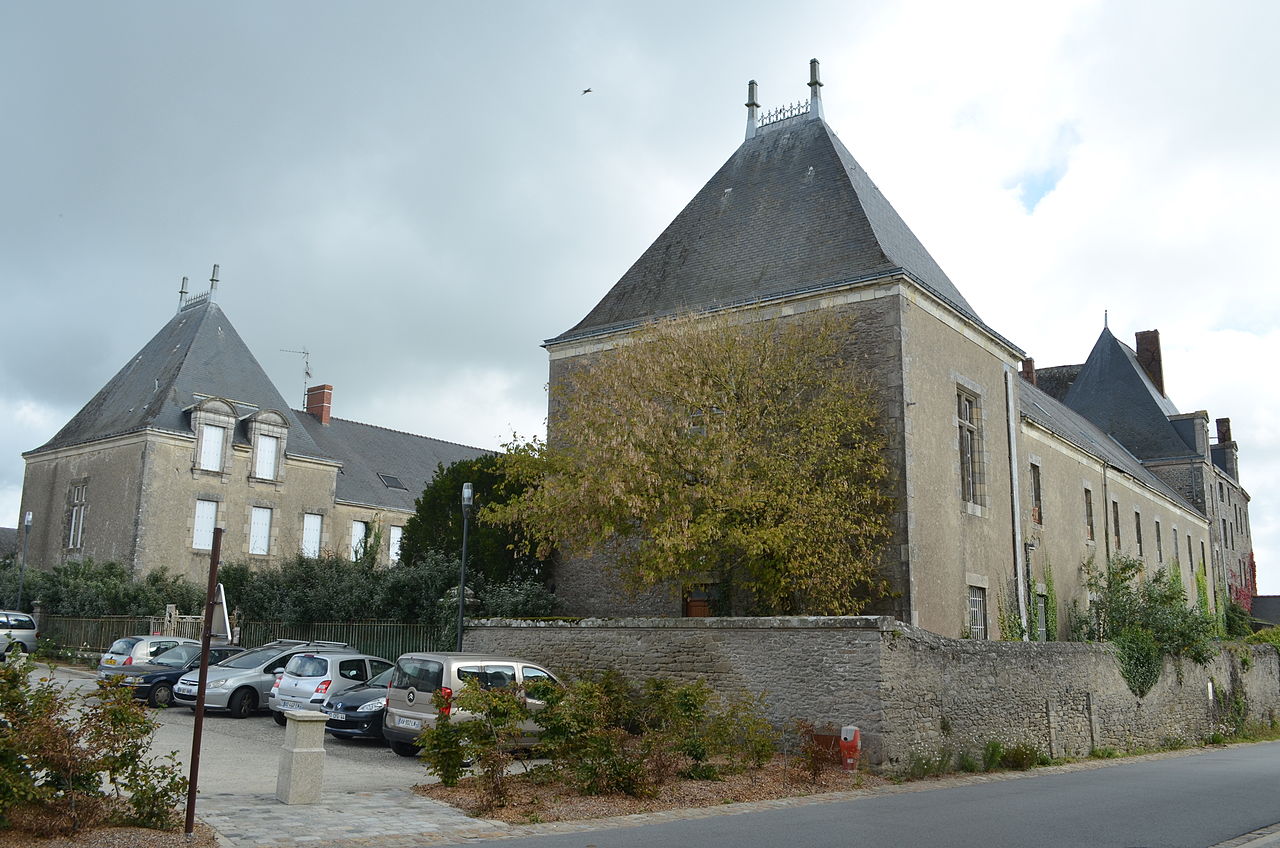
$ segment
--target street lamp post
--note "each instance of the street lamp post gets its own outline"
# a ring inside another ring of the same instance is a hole
[[[33,516],[31,511],[27,511],[24,516],[23,550],[20,568],[20,577],[15,610],[22,611],[22,604],[25,576],[25,570],[28,558],[29,542]]]
[[[461,652],[463,648],[463,624],[465,612],[465,586],[469,516],[473,499],[473,487],[471,483],[464,483],[462,489],[462,504],[463,524],[462,547],[458,593],[458,609],[456,639],[456,651]]]

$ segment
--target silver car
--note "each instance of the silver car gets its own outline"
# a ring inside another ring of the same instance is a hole
[[[391,667],[392,663],[381,658],[350,651],[317,651],[296,655],[291,659],[284,672],[276,681],[270,694],[269,706],[278,725],[284,726],[287,722],[284,710],[320,711],[326,698],[362,684]]]
[[[352,650],[348,644],[337,642],[282,640],[268,643],[233,657],[208,670],[205,698],[205,709],[213,711],[226,711],[234,718],[244,718],[268,706],[268,697],[277,676],[283,673],[290,660],[299,654],[321,650]],[[198,673],[194,671],[183,676],[174,687],[174,704],[193,708],[197,705]]]
[[[125,637],[115,640],[105,653],[101,655],[97,669],[99,677],[103,679],[119,674],[123,668],[130,665],[147,663],[155,656],[183,644],[201,645],[197,640],[170,636],[138,635]]]
[[[0,610],[0,650],[6,658],[10,653],[30,653],[36,646],[39,636],[34,619],[28,614],[16,611]]]

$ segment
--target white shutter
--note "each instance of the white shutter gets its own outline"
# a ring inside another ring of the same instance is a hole
[[[304,514],[301,553],[308,557],[318,557],[320,552],[322,524],[322,516],[318,514]]]
[[[213,533],[216,523],[217,511],[217,501],[197,500],[196,505],[192,548],[199,550],[208,550],[212,549]]]
[[[272,480],[276,478],[276,466],[279,441],[277,437],[263,435],[258,437],[257,452],[256,450],[254,476],[258,478]]]
[[[367,531],[367,526],[366,522],[360,521],[352,521],[351,548],[351,557],[352,561],[358,560],[363,553],[365,548],[365,542]]]
[[[222,471],[222,459],[225,428],[214,425],[206,424],[202,426],[199,468],[203,470]]]
[[[403,532],[403,527],[395,526],[389,527],[389,542],[390,562],[394,564],[399,562],[400,558],[400,551]]]
[[[272,510],[268,508],[253,507],[251,515],[250,540],[249,554],[266,555],[269,551],[270,534]]]

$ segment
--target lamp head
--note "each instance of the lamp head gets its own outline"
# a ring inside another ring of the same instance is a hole
[[[463,484],[462,489],[462,504],[464,507],[468,507],[472,506],[473,500],[473,484],[468,482]]]

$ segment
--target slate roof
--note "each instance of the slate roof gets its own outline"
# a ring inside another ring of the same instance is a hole
[[[1076,365],[1051,366],[1036,369],[1036,385],[1043,391],[1060,401],[1064,398],[1083,366],[1081,363]]]
[[[791,293],[903,273],[999,339],[999,335],[986,326],[823,119],[803,118],[746,140],[584,319],[548,344],[623,328],[657,316],[742,304]]]
[[[1253,618],[1280,627],[1280,595],[1258,595],[1253,597],[1251,613]]]
[[[1185,508],[1199,514],[1203,514],[1179,493],[1152,473],[1122,444],[1085,418],[1024,379],[1017,379],[1020,413],[1024,417],[1137,480],[1154,490],[1163,494]]]
[[[1168,418],[1179,414],[1175,405],[1157,389],[1136,358],[1135,352],[1104,328],[1086,361],[1063,399],[1064,403],[1120,442],[1138,458],[1151,459],[1186,456],[1194,453],[1194,447],[1187,444]]]
[[[336,485],[336,499],[343,502],[412,510],[416,499],[433,477],[439,463],[448,466],[455,462],[492,453],[486,450],[334,417],[325,425],[312,415],[299,411],[294,411],[305,431],[326,455],[341,463]],[[389,475],[403,484],[405,489],[389,487],[378,474]]]
[[[325,457],[298,423],[297,418],[217,304],[205,298],[180,310],[52,439],[24,456],[150,428],[186,434],[192,433],[188,409],[202,396],[222,397],[235,403],[241,418],[260,409],[273,409],[284,414],[290,425],[287,454]],[[248,443],[244,427],[236,427],[235,441]]]

